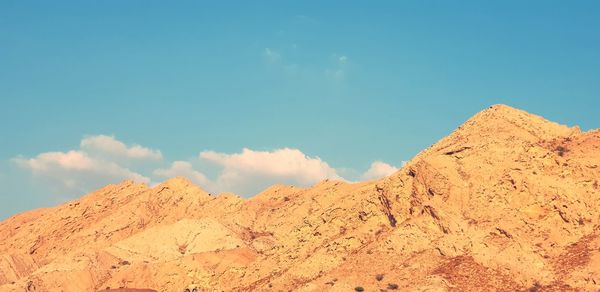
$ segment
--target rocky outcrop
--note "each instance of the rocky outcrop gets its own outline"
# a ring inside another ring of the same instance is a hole
[[[91,291],[144,288],[160,291],[181,291],[192,286],[202,290],[249,291],[258,290],[349,291],[362,286],[367,292],[381,289],[478,291],[487,290],[600,290],[600,131],[582,132],[504,105],[497,105],[480,112],[448,136],[419,154],[396,173],[381,180],[359,183],[324,181],[310,188],[276,185],[248,200],[232,194],[209,195],[183,178],[176,178],[152,188],[126,181],[117,185],[111,185],[61,206],[22,213],[0,223],[0,291]]]

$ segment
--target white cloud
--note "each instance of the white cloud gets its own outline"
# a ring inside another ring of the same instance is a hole
[[[282,58],[280,53],[276,51],[269,48],[265,48],[263,54],[265,58],[268,62],[275,63],[279,62]]]
[[[196,184],[206,189],[212,189],[211,183],[204,174],[194,169],[192,163],[185,161],[174,161],[169,168],[163,169],[158,169],[153,172],[154,175],[165,178],[170,178],[178,176],[183,176],[189,179]]]
[[[90,156],[85,152],[77,150],[72,150],[67,152],[48,152],[42,153],[32,158],[24,158],[20,157],[13,159],[19,167],[29,170],[36,177],[41,179],[55,188],[71,191],[87,192],[100,187],[106,184],[128,179],[144,183],[150,183],[150,179],[140,174],[121,166],[114,162],[98,159]]]
[[[245,148],[237,153],[227,153],[212,151],[201,151],[195,161],[173,161],[159,169],[156,164],[144,165],[141,160],[156,160],[162,158],[161,152],[138,145],[129,146],[111,136],[98,135],[87,137],[81,140],[79,149],[51,152],[44,152],[31,157],[18,157],[13,159],[17,166],[30,172],[33,178],[47,188],[64,194],[73,195],[87,193],[110,183],[117,183],[126,179],[148,184],[176,176],[184,176],[206,190],[215,193],[227,191],[247,196],[253,195],[272,185],[277,183],[306,187],[327,179],[347,180],[339,174],[346,177],[366,179],[374,179],[389,175],[395,172],[397,168],[381,161],[375,161],[365,173],[346,168],[334,168],[317,156],[309,156],[297,149],[285,148],[268,151],[259,151]],[[155,181],[150,178],[160,178]]]
[[[160,151],[151,149],[138,145],[128,146],[114,137],[104,135],[88,136],[81,140],[79,149],[70,150],[65,152],[44,152],[30,158],[22,157],[17,157],[12,160],[21,168],[29,171],[35,179],[42,183],[47,187],[62,192],[73,194],[79,194],[88,192],[110,183],[117,183],[123,180],[130,180],[148,184],[152,183],[150,178],[131,169],[125,165],[131,164],[135,161],[146,160],[160,160],[162,156]]]
[[[221,190],[233,191],[243,195],[251,195],[258,192],[272,184],[279,183],[293,184],[299,186],[308,186],[325,179],[342,179],[332,167],[318,157],[310,157],[296,149],[284,148],[271,151],[256,151],[244,148],[241,153],[228,154],[211,151],[200,152],[199,158],[204,160],[212,162],[224,168],[214,183],[215,187]]]
[[[332,70],[330,69],[325,70],[326,74],[327,75],[336,82],[342,82],[344,79],[346,74],[344,69],[336,69]]]
[[[110,155],[138,159],[143,159],[158,160],[162,159],[162,155],[160,151],[151,149],[137,145],[128,146],[122,142],[118,140],[113,136],[101,135],[97,135],[95,136],[90,136],[83,139],[80,144],[80,148],[88,152],[98,152]]]
[[[395,167],[391,165],[381,161],[376,161],[371,164],[371,165],[369,169],[361,176],[365,180],[369,180],[376,179],[391,175],[392,174],[399,170]]]
[[[329,68],[325,68],[325,74],[332,80],[336,83],[339,84],[343,83],[346,77],[348,71],[349,59],[346,55],[333,54],[331,63]]]
[[[276,70],[278,76],[282,73],[288,78],[297,82],[305,82],[309,80],[315,81],[323,78],[332,84],[337,87],[344,85],[347,78],[351,76],[353,64],[349,56],[335,53],[329,55],[327,61],[327,55],[323,54],[324,59],[322,64],[318,63],[314,64],[299,62],[297,58],[302,53],[297,44],[293,43],[290,51],[283,51],[287,54],[282,54],[280,51],[267,47],[262,51],[263,58],[268,67]]]

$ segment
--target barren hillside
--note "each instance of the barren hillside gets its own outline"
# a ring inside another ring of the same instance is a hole
[[[573,289],[600,290],[600,131],[583,132],[504,105],[497,105],[480,112],[448,136],[419,154],[397,173],[379,180],[351,184],[337,181],[324,181],[310,188],[276,185],[247,200],[232,194],[210,195],[183,178],[175,178],[153,188],[127,181],[106,187],[58,207],[31,211],[14,216],[0,224],[0,291],[95,291],[118,288],[147,288],[159,291],[183,291],[189,285],[196,285],[202,291],[351,291],[362,286],[365,291],[394,290],[434,291],[457,290],[527,290],[534,287],[541,291]]]

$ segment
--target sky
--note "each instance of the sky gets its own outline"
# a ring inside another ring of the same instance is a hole
[[[154,185],[172,176],[184,175],[210,192],[232,191],[248,198],[274,182],[306,186],[327,178],[354,181],[377,178],[394,172],[406,161],[449,133],[477,112],[498,102],[539,114],[554,121],[587,130],[600,127],[600,1],[592,1],[116,1],[0,1],[0,219],[29,209],[56,205],[106,185],[128,179]]]

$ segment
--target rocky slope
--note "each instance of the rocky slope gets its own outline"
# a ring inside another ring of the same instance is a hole
[[[175,178],[153,188],[127,181],[117,185],[111,185],[76,200],[54,208],[35,210],[14,216],[0,224],[0,291],[95,291],[119,288],[149,288],[158,291],[181,291],[193,284],[201,291],[323,291],[350,291],[362,286],[365,291],[394,290],[436,291],[455,290],[599,290],[600,283],[600,131],[581,132],[507,106],[497,105],[478,113],[450,135],[422,152],[394,175],[380,180],[352,184],[328,180],[306,189],[280,185],[273,186],[253,198],[244,199],[232,194],[209,195],[183,178]]]

